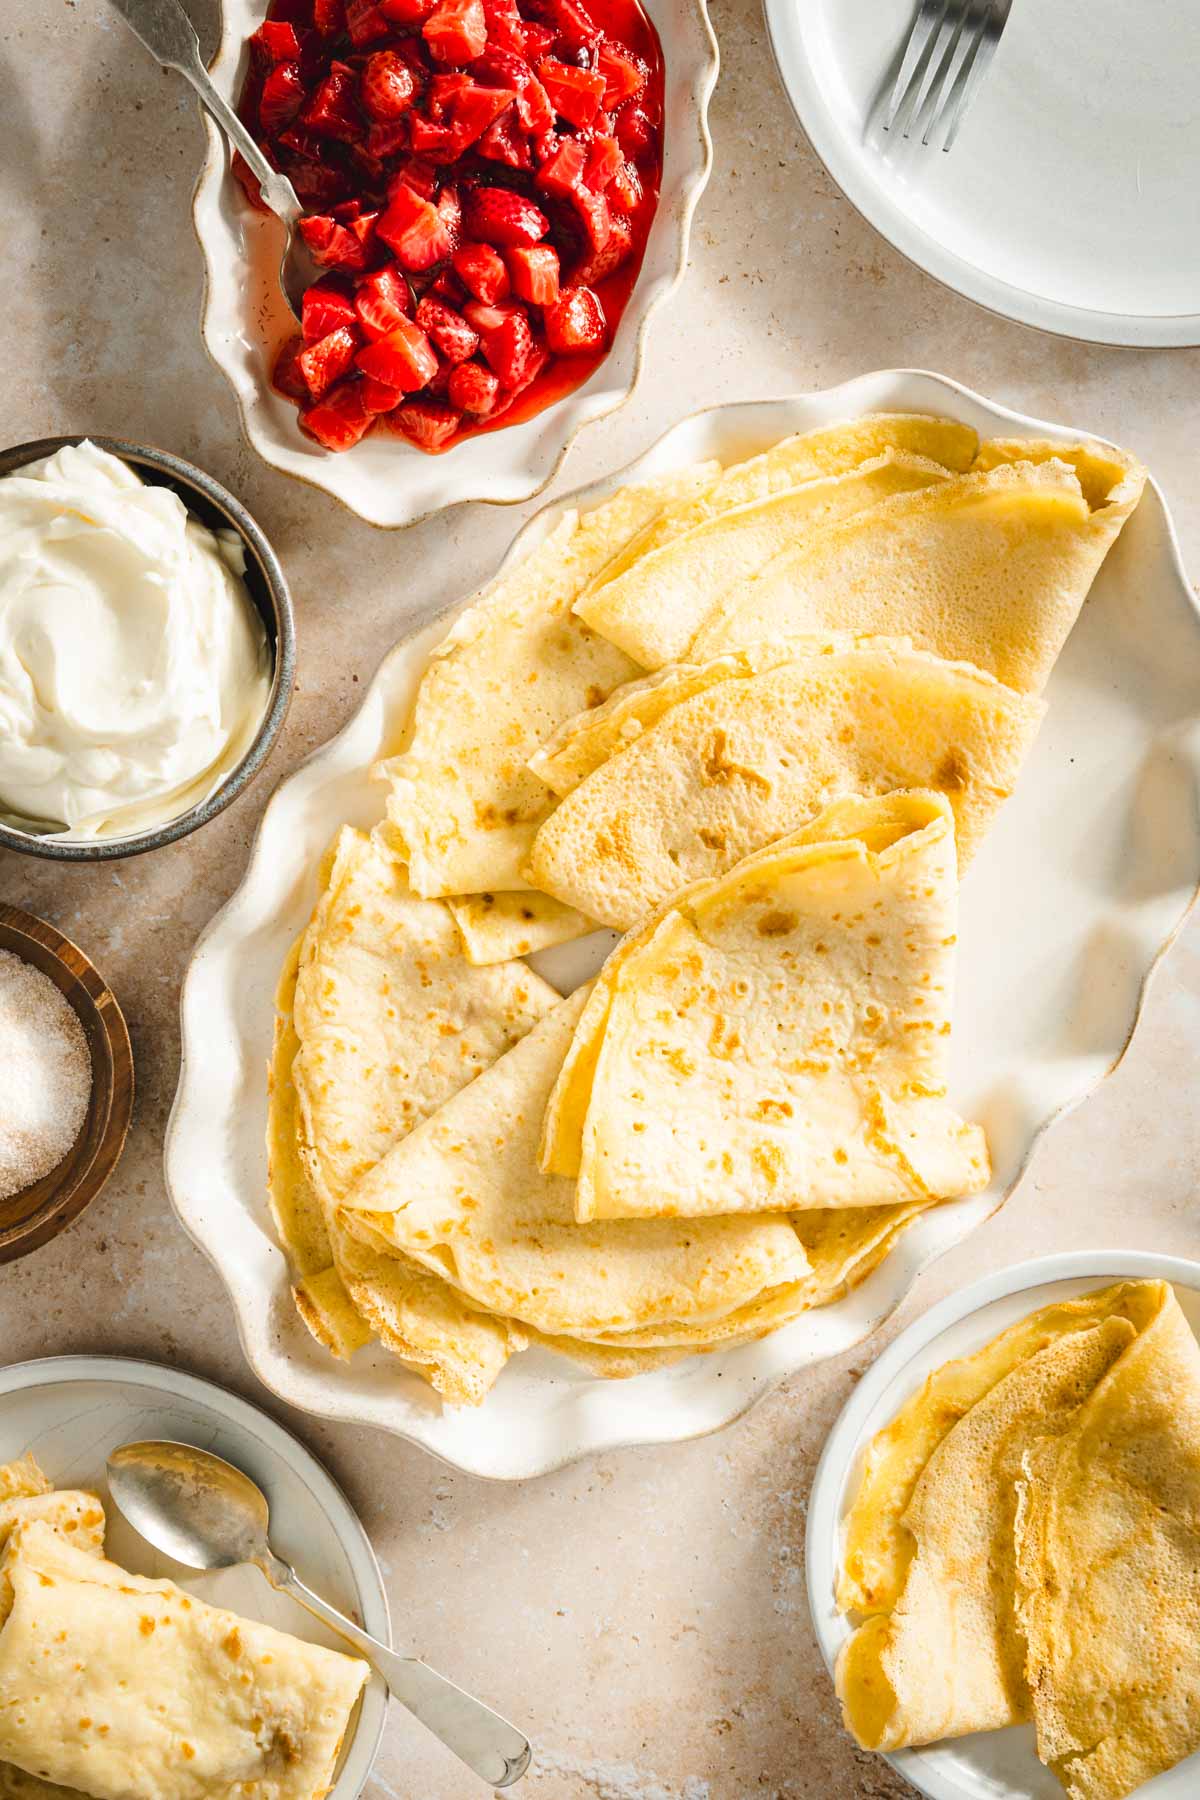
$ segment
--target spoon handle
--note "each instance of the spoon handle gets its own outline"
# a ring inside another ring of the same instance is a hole
[[[507,1787],[525,1775],[531,1760],[531,1745],[522,1733],[490,1709],[418,1659],[398,1655],[366,1633],[305,1586],[289,1566],[276,1559],[258,1564],[273,1585],[289,1593],[323,1622],[351,1642],[382,1675],[393,1696],[494,1789]]]
[[[294,225],[303,211],[289,180],[273,168],[246,127],[213,84],[201,57],[199,41],[191,22],[178,0],[109,0],[137,36],[163,66],[178,71],[189,81],[209,114],[242,155],[259,183],[264,201],[288,226]]]

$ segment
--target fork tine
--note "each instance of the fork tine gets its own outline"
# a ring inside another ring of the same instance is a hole
[[[945,117],[948,109],[961,95],[960,83],[969,72],[979,45],[987,27],[989,7],[986,3],[969,5],[960,24],[960,30],[946,66],[940,89],[925,127],[922,139],[923,146],[928,146],[932,135]]]
[[[907,115],[902,135],[907,139],[920,124],[932,96],[939,91],[944,74],[962,28],[963,16],[962,0],[948,0],[940,22],[936,38]]]
[[[911,27],[904,51],[900,68],[893,86],[883,126],[883,130],[890,130],[899,110],[915,79],[933,32],[945,11],[945,3],[939,7],[936,0],[921,0],[920,7]]]
[[[981,35],[971,64],[965,71],[959,93],[948,122],[942,148],[947,153],[952,147],[962,123],[995,53],[1003,23],[998,30],[988,21]]]

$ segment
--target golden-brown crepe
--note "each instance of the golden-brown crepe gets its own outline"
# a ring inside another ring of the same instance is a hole
[[[610,958],[563,1065],[543,1128],[543,1165],[578,1174],[576,1218],[692,1217],[743,1212],[896,1205],[957,1197],[985,1186],[990,1168],[983,1133],[962,1121],[945,1100],[958,885],[950,804],[935,794],[896,794],[883,799],[836,802],[806,829],[751,856],[722,878],[687,889]]]
[[[872,1443],[858,1494],[848,1517],[841,1603],[870,1613],[838,1659],[838,1686],[850,1728],[867,1747],[886,1749],[1034,1718],[1040,1753],[1076,1800],[1118,1800],[1200,1748],[1200,1347],[1167,1283],[1130,1282],[1041,1309],[969,1357],[939,1370]]]
[[[765,671],[725,680],[674,705],[623,750],[612,756],[562,799],[535,838],[528,871],[534,884],[605,924],[627,930],[685,884],[722,874],[749,853],[802,827],[838,795],[925,788],[945,793],[954,809],[960,868],[965,866],[999,805],[1009,795],[1042,716],[1043,706],[968,665],[947,663],[925,652],[874,643],[828,654],[806,655]]]
[[[302,1641],[194,1598],[167,1580],[147,1580],[73,1547],[45,1522],[20,1526],[8,1553],[14,1604],[0,1636],[0,1756],[38,1778],[109,1800],[318,1800],[327,1792],[350,1715],[369,1672],[365,1662]]]
[[[937,486],[899,495],[796,541],[715,604],[685,648],[689,660],[702,661],[773,635],[836,629],[909,636],[916,645],[949,659],[971,662],[1019,691],[1037,692],[1044,685],[1108,550],[1140,498],[1146,472],[1133,459],[1083,445],[1073,455],[1009,462],[997,460]]]
[[[448,898],[446,903],[459,930],[468,960],[477,966],[509,961],[575,939],[596,929],[594,922],[552,898],[528,888],[522,891],[503,891]]]

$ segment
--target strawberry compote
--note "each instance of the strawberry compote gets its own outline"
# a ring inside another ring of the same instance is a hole
[[[239,110],[271,161],[288,175],[307,212],[300,230],[324,273],[304,296],[302,329],[275,358],[273,385],[298,403],[300,428],[328,450],[347,450],[373,428],[394,431],[427,452],[441,451],[465,436],[526,418],[586,379],[606,352],[637,275],[659,194],[664,70],[657,36],[638,0],[273,0],[268,19],[250,39],[251,63]],[[234,164],[251,201],[261,206],[256,182],[238,157]]]

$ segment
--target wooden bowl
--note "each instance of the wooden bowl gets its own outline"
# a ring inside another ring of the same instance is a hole
[[[117,1000],[83,952],[48,923],[9,905],[0,904],[0,949],[14,953],[46,975],[67,999],[83,1026],[92,1060],[92,1088],[84,1123],[66,1156],[49,1174],[0,1202],[0,1263],[14,1260],[50,1241],[83,1211],[104,1185],[121,1155],[130,1122],[134,1091],[134,1071],[128,1031]]]

